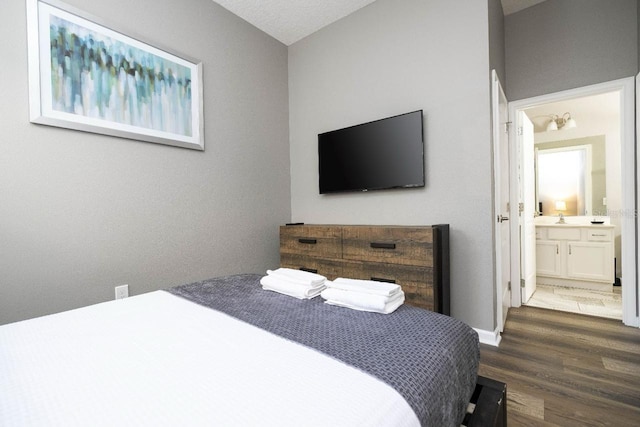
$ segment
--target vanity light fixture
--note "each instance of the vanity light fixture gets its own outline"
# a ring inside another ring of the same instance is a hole
[[[562,116],[554,115],[549,116],[551,119],[546,128],[546,131],[553,131],[561,129],[568,129],[577,127],[576,121],[572,118],[570,113],[566,111]]]

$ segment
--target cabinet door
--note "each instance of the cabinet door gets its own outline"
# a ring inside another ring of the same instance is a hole
[[[613,273],[613,248],[611,242],[602,243],[590,242],[567,242],[567,278],[607,282],[612,284],[614,280]]]
[[[548,241],[538,240],[536,243],[536,274],[542,276],[558,277],[563,274],[562,267],[561,247],[565,243],[558,241]]]

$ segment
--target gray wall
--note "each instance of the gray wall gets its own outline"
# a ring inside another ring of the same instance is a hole
[[[205,102],[205,152],[196,151],[30,124],[28,110],[26,23],[24,0],[2,0],[4,22],[0,29],[0,55],[3,59],[0,90],[0,324],[114,299],[114,285],[129,284],[132,295],[224,274],[263,271],[278,264],[278,225],[290,219],[287,63],[287,48],[209,0],[191,0],[188,7],[174,0],[159,0],[154,2],[66,0],[71,5],[203,62]]]
[[[448,223],[451,227],[451,259],[452,315],[477,328],[494,330],[493,288],[491,170],[488,21],[487,3],[470,0],[464,2],[408,0],[380,0],[292,45],[289,50],[290,135],[292,220],[310,223],[376,224],[429,224]],[[426,188],[329,195],[318,195],[317,133],[327,131],[418,109],[424,109],[426,160]]]
[[[636,75],[638,68],[638,55],[637,0],[602,1],[598,0],[548,0],[539,4],[505,17],[506,65],[507,82],[505,91],[508,99],[512,101]]]
[[[495,69],[500,80],[503,90],[506,83],[505,58],[505,36],[504,23],[505,19],[503,11],[501,0],[487,0],[488,5],[489,47],[489,57],[490,69]]]

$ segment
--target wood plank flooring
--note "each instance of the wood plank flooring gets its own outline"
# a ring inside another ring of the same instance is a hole
[[[620,321],[538,308],[522,306],[510,309],[499,348],[481,344],[481,363],[478,374],[507,383],[507,409],[509,426],[640,426],[640,329],[624,326]]]

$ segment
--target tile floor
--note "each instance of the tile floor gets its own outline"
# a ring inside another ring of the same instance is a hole
[[[622,314],[621,288],[618,286],[612,286],[611,292],[602,292],[576,288],[562,287],[542,284],[538,284],[534,293],[530,299],[525,305],[583,314],[621,320]]]

